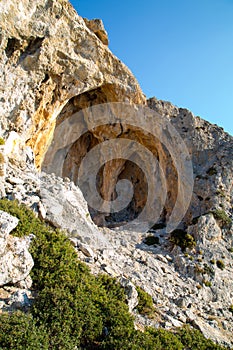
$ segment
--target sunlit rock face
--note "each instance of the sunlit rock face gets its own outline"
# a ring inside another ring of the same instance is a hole
[[[6,140],[5,152],[7,157],[13,158],[15,163],[24,163],[26,158],[26,147],[31,147],[34,153],[37,168],[47,170],[52,160],[48,150],[50,143],[56,149],[62,149],[61,142],[62,137],[58,138],[54,132],[64,121],[92,106],[107,103],[121,102],[146,105],[145,98],[135,78],[125,65],[111,53],[107,46],[108,38],[102,22],[98,20],[83,20],[75,11],[68,1],[54,1],[37,0],[32,3],[28,0],[18,2],[12,0],[0,3],[0,18],[2,25],[1,35],[0,68],[1,73],[0,88],[0,133]],[[150,99],[147,104],[153,110],[169,120],[184,141],[192,158],[195,180],[192,200],[184,218],[184,224],[191,223],[192,219],[208,212],[213,209],[224,207],[228,215],[231,215],[232,202],[232,155],[232,138],[219,128],[193,116],[191,112],[176,107],[166,102]],[[170,152],[163,143],[141,125],[129,125],[126,120],[124,124],[116,122],[112,125],[100,125],[87,131],[64,150],[62,163],[60,164],[62,177],[68,177],[77,183],[80,166],[86,155],[97,146],[110,139],[125,139],[134,140],[150,151],[157,160],[166,179],[165,200],[164,207],[159,218],[160,223],[166,223],[177,201],[179,181],[179,175]],[[103,210],[98,211],[89,204],[91,215],[100,225],[114,226],[137,217],[147,201],[150,192],[145,174],[151,165],[148,157],[138,151],[134,158],[125,160],[121,157],[105,162],[99,169],[96,179],[97,190],[104,201],[115,201],[118,197],[116,184],[123,179],[129,180],[133,188],[133,194],[130,203],[116,213],[107,213]],[[89,126],[87,117],[83,111],[83,118],[77,128]],[[143,169],[134,162],[141,157],[144,161]],[[187,200],[184,196],[178,203],[182,208]],[[151,129],[156,126],[157,121],[151,121]],[[155,190],[154,197],[161,201]],[[103,155],[98,155],[103,161]]]
[[[233,163],[232,151],[233,147],[233,137],[227,133],[220,127],[209,123],[199,117],[195,117],[189,110],[176,107],[169,102],[158,100],[155,98],[148,99],[148,106],[162,116],[167,118],[176,129],[185,143],[191,157],[193,166],[194,180],[193,196],[190,205],[190,211],[192,218],[196,218],[213,210],[217,209],[224,210],[232,218],[233,198],[233,173],[232,175]]]
[[[37,167],[39,168],[49,144],[52,139],[57,117],[67,103],[74,97],[91,90],[108,85],[109,98],[119,101],[127,101],[137,103],[145,103],[145,98],[135,78],[125,65],[114,56],[106,46],[107,36],[101,23],[97,21],[86,21],[87,26],[68,1],[54,1],[37,0],[32,2],[28,0],[19,1],[12,0],[0,3],[0,20],[2,27],[1,33],[0,68],[1,73],[0,88],[0,127],[1,133],[6,139],[10,137],[9,148],[9,154],[23,162],[25,144],[31,147],[35,154]]]

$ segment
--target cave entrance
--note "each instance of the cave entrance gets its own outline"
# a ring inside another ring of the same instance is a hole
[[[162,144],[153,136],[138,128],[125,124],[117,123],[110,125],[100,125],[83,133],[79,138],[72,140],[68,147],[63,147],[62,143],[66,128],[63,134],[56,135],[56,129],[65,121],[71,120],[69,119],[78,112],[83,115],[80,120],[73,120],[72,128],[80,128],[88,122],[85,118],[85,109],[92,106],[110,102],[117,102],[119,99],[118,93],[112,85],[106,85],[96,89],[83,93],[70,99],[57,117],[54,135],[50,148],[55,152],[59,153],[59,161],[55,166],[62,166],[59,170],[59,176],[67,177],[78,185],[78,175],[82,161],[88,153],[101,143],[107,140],[114,139],[126,139],[135,140],[150,150],[160,163],[167,178],[168,182],[167,200],[163,211],[160,218],[160,222],[165,222],[175,202],[177,193],[177,174],[171,158]],[[147,201],[148,193],[148,189],[147,180],[143,170],[135,163],[131,160],[120,157],[106,162],[98,169],[96,180],[96,187],[101,197],[106,201],[114,201],[117,197],[116,185],[119,180],[128,180],[132,184],[133,194],[132,198],[128,205],[121,210],[111,213],[94,209],[90,204],[89,211],[94,222],[99,226],[117,227],[135,219],[142,211]],[[57,168],[51,168],[51,152],[47,151],[42,164],[42,170],[46,172],[52,172],[57,173]]]

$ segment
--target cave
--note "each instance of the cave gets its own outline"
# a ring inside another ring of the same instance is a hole
[[[115,140],[133,140],[149,150],[158,162],[166,178],[166,193],[162,194],[164,203],[163,207],[159,209],[160,213],[159,217],[151,218],[151,227],[155,224],[166,226],[166,222],[176,201],[178,188],[176,167],[166,147],[153,135],[137,126],[117,121],[108,125],[98,125],[94,127],[90,127],[88,118],[85,110],[90,107],[118,101],[118,96],[112,85],[105,85],[71,98],[58,115],[52,141],[48,150],[44,157],[41,168],[45,172],[54,173],[64,178],[68,178],[80,187],[89,206],[89,212],[94,222],[99,226],[116,227],[124,225],[138,217],[145,207],[149,196],[156,202],[156,186],[160,188],[161,184],[153,184],[151,190],[148,185],[148,179],[145,175],[145,169],[151,165],[146,163],[142,168],[140,164],[140,153],[133,150],[128,158],[121,157],[120,153],[113,159],[102,159],[95,177],[95,185],[100,198],[110,203],[118,200],[117,184],[121,182],[127,184],[121,195],[127,197],[126,203],[116,211],[105,210],[105,206],[97,209],[88,199],[86,192],[90,191],[90,187],[84,180],[80,186],[79,177],[82,172],[81,165],[86,156],[96,149],[100,144]],[[89,171],[85,176],[92,175],[92,164],[88,163]],[[95,157],[101,159],[102,155],[100,150]],[[131,197],[128,201],[128,194],[132,192]],[[76,137],[75,129],[79,130]],[[64,125],[64,129],[58,129]],[[69,136],[69,132],[73,133]]]

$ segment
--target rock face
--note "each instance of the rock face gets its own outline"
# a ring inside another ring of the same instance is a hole
[[[0,20],[1,24],[0,41],[0,136],[6,140],[5,146],[0,146],[0,196],[18,200],[30,207],[45,221],[66,231],[80,258],[87,263],[95,274],[101,272],[117,277],[126,290],[130,311],[135,314],[137,327],[148,325],[172,328],[188,323],[199,329],[207,336],[225,345],[232,346],[233,316],[229,309],[233,302],[233,262],[232,257],[233,245],[232,214],[233,202],[233,138],[216,125],[212,125],[186,110],[155,98],[146,100],[135,78],[125,65],[114,56],[107,47],[108,39],[102,21],[81,19],[67,0],[26,0],[20,1],[10,0],[0,3]],[[29,305],[31,280],[28,276],[33,264],[26,239],[15,238],[9,234],[17,224],[17,219],[0,211],[0,285],[6,285],[0,291],[0,309],[12,311],[11,306]],[[137,227],[137,231],[117,228],[138,217],[152,195],[154,202],[164,204],[160,214],[150,232],[150,238]],[[137,301],[136,284],[152,295],[159,318],[153,321],[136,313]],[[167,226],[177,201],[179,208],[185,208],[178,232],[183,244],[188,237],[196,241],[194,245],[185,247],[171,239]],[[94,176],[94,188],[99,194],[98,200],[103,200],[102,211],[97,211],[83,196],[90,183],[82,181],[82,191],[77,187],[80,171],[85,180]],[[105,210],[105,202],[123,203],[125,198],[131,201],[117,213]],[[88,110],[105,112],[105,105],[110,106],[106,114],[114,117],[107,123],[102,123],[94,112],[92,121]],[[142,110],[150,111],[132,123],[131,114],[126,111],[130,110],[135,115]],[[99,147],[107,144],[108,159]],[[95,162],[102,161],[98,172],[94,173]],[[157,174],[164,175],[165,181],[155,181]],[[93,223],[92,217],[99,226],[108,226],[115,229],[99,228]],[[125,109],[118,110],[119,102],[124,103]],[[18,283],[17,287],[7,287],[7,283]],[[192,174],[186,171],[191,162]],[[190,198],[185,188],[192,189]],[[87,157],[97,149],[91,159]],[[122,150],[126,150],[126,157],[122,156]],[[135,143],[139,144],[144,148],[136,148]],[[152,240],[152,245],[144,244]],[[84,164],[83,159],[91,160]],[[130,182],[132,187],[124,186]]]
[[[148,101],[149,107],[168,119],[176,129],[184,140],[187,147],[192,158],[194,177],[194,181],[193,197],[190,206],[190,215],[192,219],[208,212],[212,210],[225,208],[224,209],[231,218],[232,216],[233,198],[233,176],[232,172],[233,166],[233,159],[232,155],[233,143],[233,137],[223,131],[224,130],[216,125],[211,124],[199,117],[195,117],[191,112],[186,109],[175,107],[169,102],[161,101],[151,97]]]
[[[45,211],[45,215],[44,219],[49,222],[54,226],[66,230],[69,234],[69,236],[78,238],[84,243],[88,243],[95,247],[105,247],[109,244],[103,234],[101,234],[96,226],[91,219],[86,202],[79,188],[78,188],[68,179],[64,182],[63,180],[51,175],[49,176],[45,174],[41,177],[40,196],[41,200],[40,202]]]
[[[146,234],[140,235],[136,232],[128,231],[114,231],[104,228],[102,230],[110,243],[105,249],[94,249],[95,255],[95,260],[87,260],[85,255],[79,249],[78,254],[80,259],[87,262],[93,273],[106,273],[118,279],[127,290],[129,307],[136,317],[136,326],[159,326],[171,329],[187,324],[191,325],[203,332],[205,336],[227,346],[232,346],[233,342],[232,332],[233,316],[229,309],[232,302],[233,292],[232,273],[233,269],[232,254],[227,249],[232,242],[232,237],[229,231],[224,238],[217,242],[210,237],[204,244],[198,241],[195,249],[184,252],[178,247],[172,247],[163,230],[157,230],[153,233],[158,239],[156,245],[149,246],[144,243]],[[152,296],[158,316],[154,320],[138,315],[137,309],[137,296],[134,286],[138,285]],[[210,230],[213,224],[216,230],[216,224],[212,216],[200,217],[199,221],[192,229],[196,232],[196,225],[201,232],[207,232],[206,222]],[[224,260],[225,268],[219,268],[217,262],[220,258]]]
[[[28,276],[34,264],[31,255],[28,251],[28,240],[11,236],[8,234],[18,225],[18,219],[0,210],[0,286],[10,283],[14,283],[22,281]]]
[[[101,40],[104,45],[108,45],[108,36],[103,24],[102,20],[99,19],[89,20],[85,18],[84,19],[85,23],[88,28],[95,33],[96,36]]]
[[[57,1],[36,0],[32,3],[28,0],[19,2],[12,0],[0,3],[1,41],[1,48],[0,55],[1,59],[0,112],[0,129],[5,138],[8,138],[8,151],[13,157],[21,155],[21,161],[24,157],[25,142],[33,149],[36,159],[36,164],[40,166],[44,155],[51,140],[57,117],[65,105],[76,96],[97,89],[108,90],[109,94],[108,98],[112,101],[129,101],[142,104],[145,100],[136,80],[126,66],[117,59],[102,42],[106,44],[107,38],[101,22],[97,21],[84,21],[75,11],[67,0]]]

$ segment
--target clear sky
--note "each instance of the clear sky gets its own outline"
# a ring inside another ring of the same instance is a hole
[[[81,16],[89,18],[101,18],[109,35],[110,44],[109,46],[113,53],[127,65],[135,75],[147,97],[155,96],[160,99],[167,100],[178,106],[190,109],[195,114],[222,127],[233,136],[233,0],[146,0],[142,1],[136,0],[98,0],[71,0],[71,2]]]

